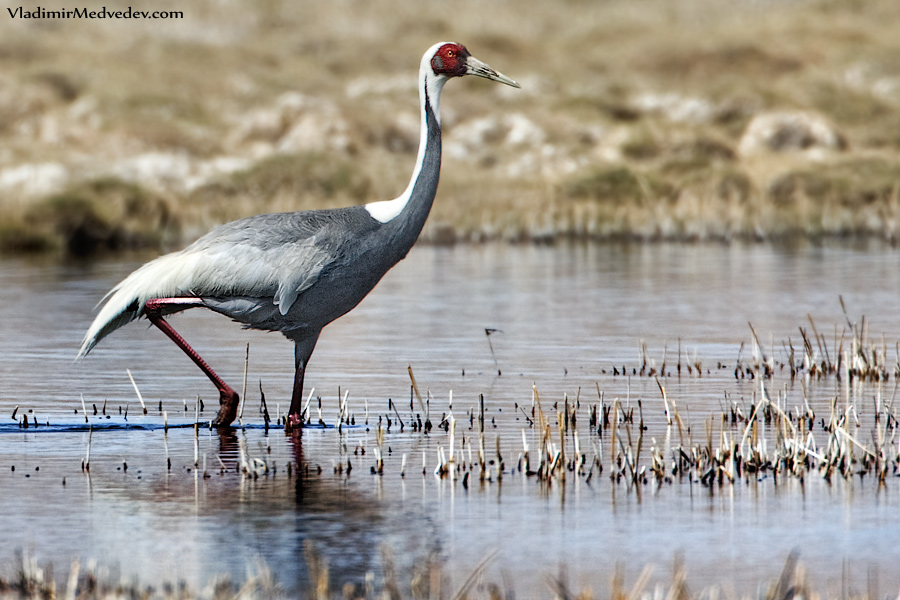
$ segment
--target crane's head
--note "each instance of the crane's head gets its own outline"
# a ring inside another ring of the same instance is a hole
[[[438,76],[451,77],[459,77],[467,75],[473,75],[485,78],[518,88],[520,87],[516,81],[494,70],[490,66],[471,55],[464,45],[456,43],[443,43],[436,46],[431,55],[429,63],[433,73]]]

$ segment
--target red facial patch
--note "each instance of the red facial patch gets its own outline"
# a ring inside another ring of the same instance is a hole
[[[449,43],[441,46],[435,53],[431,60],[431,65],[435,74],[441,74],[452,77],[457,76],[463,76],[466,72],[466,60],[469,55],[469,53],[463,44]]]

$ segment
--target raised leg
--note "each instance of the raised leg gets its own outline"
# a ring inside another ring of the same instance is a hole
[[[239,395],[219,377],[205,361],[162,316],[188,308],[203,306],[202,301],[196,298],[157,298],[148,300],[145,305],[145,314],[151,322],[176,344],[204,373],[216,387],[220,394],[220,409],[213,422],[213,426],[222,427],[230,425],[236,419],[239,402]]]

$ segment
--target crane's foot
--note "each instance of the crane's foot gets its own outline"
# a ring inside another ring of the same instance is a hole
[[[303,421],[300,414],[293,413],[289,413],[285,420],[285,428],[284,426],[285,433],[290,434],[299,435],[303,427]]]
[[[224,389],[220,389],[220,408],[215,419],[211,422],[213,427],[226,427],[230,426],[237,416],[240,399],[239,394],[229,387],[226,386]]]

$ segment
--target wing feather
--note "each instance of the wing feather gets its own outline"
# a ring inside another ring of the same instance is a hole
[[[346,258],[345,238],[340,235],[349,219],[354,219],[356,214],[347,209],[262,215],[225,224],[213,230],[183,250],[162,256],[140,267],[115,287],[105,298],[105,303],[85,335],[77,357],[82,358],[103,338],[122,326],[142,316],[146,301],[152,298],[188,296],[220,298],[247,297],[270,298],[283,317],[303,292],[313,286],[325,271]]]

